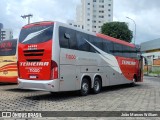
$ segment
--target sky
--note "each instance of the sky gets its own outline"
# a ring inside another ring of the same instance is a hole
[[[58,21],[66,23],[67,20],[72,19],[74,20],[76,17],[76,6],[80,4],[81,0],[42,0],[44,1],[36,0],[0,0],[0,23],[3,23],[4,27],[5,28],[12,29],[14,34],[14,38],[18,38],[20,31],[21,27],[27,24],[27,19],[23,19],[22,20],[21,15],[29,14],[33,14],[33,17],[31,18],[31,22],[44,21]],[[160,22],[159,18],[160,12],[159,14],[160,8],[160,0],[114,0],[113,9],[113,16],[114,21],[127,22],[131,31],[135,32],[135,26],[133,21],[125,17],[129,17],[131,18],[135,21],[136,25],[136,44],[139,44],[143,42],[155,39],[160,38]]]

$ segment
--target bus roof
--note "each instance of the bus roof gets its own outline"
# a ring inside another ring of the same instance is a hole
[[[79,31],[88,33],[89,34],[97,36],[97,37],[105,39],[110,41],[124,45],[131,47],[133,47],[134,49],[135,45],[122,40],[111,37],[103,34],[90,32],[85,30],[82,30],[82,29],[71,26],[68,25],[60,22],[54,21],[39,21],[41,22],[37,22],[25,25],[22,29],[26,29],[34,26],[45,25],[51,25],[55,23],[60,23],[62,25],[67,26],[74,29]]]
[[[110,41],[121,44],[132,47],[133,47],[134,49],[135,45],[122,40],[114,38],[115,37],[111,37],[103,34],[97,33],[96,36]]]
[[[25,25],[26,26],[22,27],[22,29],[26,29],[34,26],[47,25],[51,25],[55,23],[51,21],[40,21],[42,22],[37,22]]]

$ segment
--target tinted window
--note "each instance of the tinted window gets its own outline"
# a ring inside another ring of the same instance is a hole
[[[102,50],[103,46],[103,42],[102,39],[91,35],[89,37],[89,43],[90,41],[93,45]],[[96,50],[95,51],[94,47],[90,46],[90,50],[91,52],[95,52]]]
[[[63,27],[59,27],[59,36],[60,46],[63,48],[77,49],[77,43],[75,35],[76,31],[68,28]]]
[[[95,46],[95,37],[91,35],[89,35],[89,42]],[[90,52],[96,52],[96,49],[94,47],[90,46]]]
[[[131,53],[130,57],[133,58],[137,58],[137,56],[136,49],[134,48],[129,49],[131,50],[130,54]]]
[[[1,41],[0,44],[0,56],[12,56],[16,54],[17,40],[8,40],[6,41]]]
[[[114,55],[117,56],[122,56],[122,45],[115,43],[114,44]]]
[[[130,57],[130,47],[122,45],[124,46],[122,47],[123,53],[123,57]]]
[[[76,32],[77,44],[78,50],[89,51],[90,50],[90,46],[88,42],[85,40],[88,40],[88,35],[84,33],[76,31],[78,32]]]
[[[104,51],[110,54],[113,54],[113,42],[107,40],[103,40],[103,51]]]
[[[28,28],[22,29],[20,33],[19,42],[25,44],[32,44],[45,42],[52,39],[53,31],[53,25],[49,25],[45,26],[35,26]]]

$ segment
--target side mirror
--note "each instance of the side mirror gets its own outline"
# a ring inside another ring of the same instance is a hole
[[[70,34],[66,33],[65,32],[64,36],[66,39],[70,39]]]

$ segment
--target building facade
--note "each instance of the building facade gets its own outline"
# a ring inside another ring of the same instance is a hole
[[[0,32],[1,36],[0,34],[1,38],[0,40],[8,40],[13,39],[13,31],[10,29],[1,29],[1,34]]]
[[[4,24],[0,23],[0,41],[5,40],[13,39],[13,31],[10,29],[5,29],[4,30],[3,25]]]
[[[76,27],[77,26],[81,26],[79,27],[88,31],[95,32],[99,33],[101,29],[101,27],[104,23],[108,22],[112,22],[113,20],[113,0],[81,0],[81,5],[78,5],[76,11],[76,21],[68,21],[68,25],[69,24]]]
[[[157,39],[145,42],[141,44],[141,50],[145,59],[144,63],[144,67],[145,71],[154,72],[160,72],[160,38],[158,39]]]

